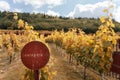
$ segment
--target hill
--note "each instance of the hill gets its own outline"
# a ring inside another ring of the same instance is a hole
[[[96,32],[96,31],[98,28],[100,24],[99,18],[95,19],[96,18],[77,18],[73,19],[66,17],[61,17],[63,16],[57,17],[57,16],[55,17],[44,14],[36,13],[38,14],[32,13],[18,13],[18,19],[22,19],[27,22],[31,25],[34,26],[35,30],[47,30],[51,31],[56,29],[59,30],[64,29],[66,31],[70,28],[80,28],[87,33],[92,33]],[[14,30],[18,29],[17,26],[17,20],[16,22],[13,18],[13,14],[15,13],[11,12],[9,12],[3,11],[5,12],[0,12],[0,29],[10,29]],[[120,23],[118,23],[113,20],[115,24],[115,26],[116,26],[114,30],[117,32],[120,32]]]

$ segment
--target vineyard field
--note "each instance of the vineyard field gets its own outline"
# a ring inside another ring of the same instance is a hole
[[[40,71],[39,78],[41,80],[115,80],[120,79],[120,72],[116,72],[114,68],[116,67],[119,68],[119,61],[116,61],[116,64],[114,64],[115,67],[112,66],[115,61],[113,58],[114,53],[116,50],[118,54],[119,53],[118,49],[120,49],[120,36],[114,30],[115,26],[113,22],[112,17],[113,17],[111,13],[108,13],[108,10],[114,8],[110,5],[109,8],[104,10],[103,11],[109,15],[107,16],[103,16],[99,19],[100,21],[100,25],[95,33],[91,34],[88,34],[84,32],[81,28],[69,28],[66,32],[63,28],[60,32],[60,30],[48,31],[36,31],[34,27],[25,21],[21,19],[18,18],[18,14],[14,12],[13,16],[14,22],[15,20],[17,24],[16,28],[19,30],[0,30],[0,80],[34,80],[34,71],[36,71],[36,70],[31,70],[25,67],[22,62],[21,59],[21,52],[25,45],[32,41],[35,41],[43,43],[48,49],[47,53],[51,52],[50,53],[50,57],[49,61],[45,66],[38,70],[37,70],[36,74]],[[27,58],[32,58],[30,63],[33,63],[34,60],[36,63],[40,63],[40,62],[37,57],[43,58],[44,56],[44,51],[42,52],[41,50],[37,53],[37,48],[41,48],[42,46],[35,48],[35,46],[31,46],[34,50],[34,56],[32,53],[29,46],[28,48],[29,56],[28,53],[23,58],[28,57],[26,58],[27,62],[29,59]],[[34,68],[35,64],[32,64],[32,69]],[[43,59],[44,61],[42,62],[45,62],[45,58]],[[41,52],[43,53],[41,54],[39,53]],[[46,55],[48,59],[48,55]],[[24,51],[27,52],[27,50]],[[115,59],[118,60],[120,59]]]
[[[66,61],[66,57],[63,55],[61,55],[61,53],[62,51],[65,55],[65,51],[59,47],[55,48],[57,47],[53,44],[49,44],[49,46],[51,49],[51,54],[52,52],[51,56],[53,57],[55,65],[53,67],[52,66],[50,70],[54,70],[52,71],[56,70],[57,71],[57,75],[55,76],[53,80],[83,80],[83,71],[84,67],[79,65],[80,66],[75,67],[77,66],[74,66],[74,64],[70,64]],[[23,76],[25,71],[24,70],[25,66],[22,63],[20,57],[20,52],[18,52],[16,56],[16,58],[13,62],[12,64],[8,64],[8,62],[7,64],[8,60],[4,61],[1,62],[5,64],[5,66],[0,66],[1,67],[0,70],[1,71],[0,74],[0,80],[21,80],[22,74]],[[87,80],[97,80],[101,77],[99,75],[91,71],[87,70]],[[113,77],[108,78],[107,76],[106,80],[116,80],[112,78]],[[2,52],[1,51],[0,56],[5,56],[1,54],[6,54]]]

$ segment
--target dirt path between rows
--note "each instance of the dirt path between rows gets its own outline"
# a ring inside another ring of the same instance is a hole
[[[23,74],[24,71],[23,71],[25,67],[23,65],[20,58],[20,53],[16,53],[16,57],[14,61],[10,64],[8,59],[6,55],[6,53],[0,52],[1,57],[0,64],[1,64],[0,67],[0,80],[20,80],[20,78]]]
[[[54,60],[54,64],[51,69],[53,70],[51,71],[57,71],[57,74],[54,78],[54,80],[83,80],[81,79],[80,79],[80,75],[76,72],[74,72],[74,71],[70,64],[69,64],[62,58],[61,57],[59,54],[55,54],[57,53],[57,50],[55,50],[55,46],[53,45],[49,45],[51,50],[51,56]],[[21,76],[25,73],[23,73],[24,67],[22,63],[20,58],[20,54],[18,53],[16,60],[11,63],[13,64],[9,64],[8,61],[9,60],[2,60],[2,62],[0,64],[4,64],[4,66],[1,66],[0,69],[0,80],[20,80]],[[2,57],[6,57],[7,56],[3,55],[4,53],[0,53],[1,54],[2,54]]]
[[[81,75],[77,72],[74,70],[73,66],[66,61],[66,59],[59,54],[57,48],[56,50],[55,45],[51,45],[53,46],[50,46],[52,54],[51,52],[51,55],[54,59],[54,67],[53,65],[52,69],[57,71],[57,76],[56,74],[55,80],[84,80],[82,79],[81,79]]]
[[[51,56],[54,60],[54,64],[51,69],[51,70],[56,71],[57,71],[57,75],[55,76],[53,80],[83,80],[83,73],[82,73],[75,71],[74,67],[73,65],[68,63],[65,58],[61,56],[58,52],[58,50],[57,50],[55,45],[51,44],[49,44],[49,46],[51,50]],[[11,63],[13,64],[10,64],[6,63],[7,60],[4,61],[3,59],[1,63],[0,61],[0,65],[2,63],[4,64],[5,62],[5,65],[4,66],[0,66],[0,80],[20,80],[21,77],[24,73],[25,67],[22,63],[20,57],[20,53],[17,53],[16,59]],[[92,79],[87,79],[90,80],[94,80]],[[0,55],[2,54],[4,53],[0,53]],[[59,51],[60,53],[60,50]]]

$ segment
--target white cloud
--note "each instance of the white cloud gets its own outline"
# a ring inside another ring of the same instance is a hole
[[[6,11],[10,10],[10,6],[9,3],[8,3],[5,1],[0,1],[0,10],[2,11]]]
[[[61,15],[57,12],[51,11],[53,10],[48,10],[46,14],[47,14],[51,16],[59,16]]]
[[[12,11],[17,12],[22,12],[22,9],[18,9],[16,8]]]
[[[57,6],[63,4],[64,0],[30,0],[32,1],[28,0],[13,0],[14,3],[24,3],[26,5],[32,5],[35,9],[40,8],[44,5],[55,6]]]
[[[52,16],[59,16],[61,15],[57,12],[50,10],[47,11],[47,12],[35,10],[34,10],[30,13],[35,13],[35,14],[39,13],[46,14]]]
[[[23,0],[13,0],[14,3],[19,3]]]
[[[75,18],[73,17],[83,17],[94,18],[92,17],[96,18],[100,17],[104,15],[105,15],[107,14],[102,11],[109,6],[110,2],[109,1],[105,1],[103,2],[99,2],[95,4],[88,4],[84,5],[80,4],[77,4],[72,12],[70,12],[67,16]]]
[[[117,8],[116,8],[113,14],[114,14],[114,17],[117,22],[120,22],[120,6]]]
[[[97,2],[99,3],[93,4],[85,4],[87,5],[77,4],[74,9],[74,10],[67,15],[67,17],[75,18],[76,17],[85,17],[92,18],[96,18],[107,15],[107,14],[103,12],[104,9],[109,7],[110,4],[112,4],[114,5],[114,9],[110,9],[110,12],[114,14],[113,15],[114,19],[118,22],[120,22],[120,6],[117,4],[120,4],[120,0],[114,0],[113,3],[112,3],[109,1]]]
[[[63,4],[63,2],[66,0],[45,0],[47,4],[55,6]]]
[[[114,19],[118,22],[120,22],[120,0],[113,0],[113,1],[115,5],[115,9],[113,13],[114,17]]]
[[[113,0],[113,2],[120,2],[120,0]]]

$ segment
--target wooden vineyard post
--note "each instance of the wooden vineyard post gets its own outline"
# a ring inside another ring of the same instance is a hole
[[[34,76],[35,80],[39,80],[39,70],[34,70]]]
[[[48,62],[50,57],[50,54],[48,49],[46,45],[41,42],[37,41],[33,41],[28,43],[23,47],[23,48],[21,52],[21,59],[24,65],[28,68],[32,70],[34,70],[34,80],[39,80],[39,69],[40,69],[45,66]]]
[[[113,52],[113,57],[112,55],[113,60],[110,71],[112,72],[112,76],[115,75],[115,77],[119,79],[120,80],[120,76],[116,76],[119,75],[120,75],[120,50],[119,52],[120,46],[120,39],[117,40],[116,51]]]

